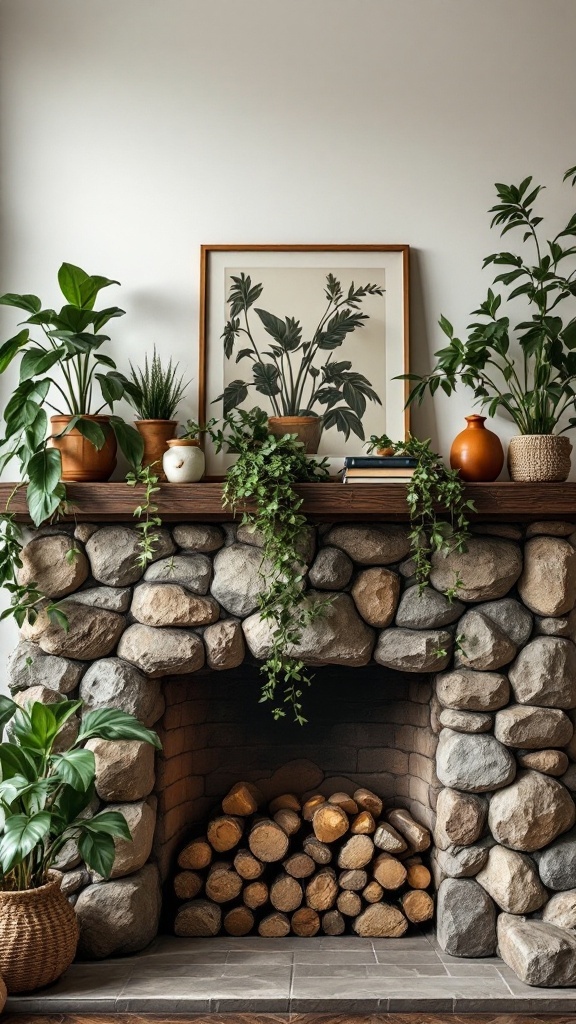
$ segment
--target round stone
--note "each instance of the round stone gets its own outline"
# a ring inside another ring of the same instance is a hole
[[[412,630],[393,627],[381,631],[374,655],[374,660],[385,667],[404,672],[439,672],[450,663],[453,641],[452,635],[446,631],[436,630]]]
[[[526,643],[530,637],[533,626],[533,615],[518,601],[511,598],[505,598],[500,600],[483,603],[477,606],[476,610],[496,624],[501,631],[518,647]]]
[[[542,849],[573,825],[576,812],[574,802],[566,788],[553,778],[534,771],[521,771],[512,784],[494,794],[490,802],[488,823],[494,838],[501,844],[523,852],[530,852]]]
[[[158,930],[162,900],[158,867],[154,864],[147,864],[138,872],[127,877],[108,882],[89,885],[80,893],[75,908],[80,927],[79,952],[83,959],[96,960],[133,953],[145,948],[155,937]]]
[[[488,807],[486,798],[469,793],[465,793],[449,788],[440,790],[437,801],[436,814],[436,825],[434,833],[434,839],[436,846],[440,849],[446,850],[451,846],[466,846],[475,843],[483,833],[487,817]]]
[[[98,582],[115,587],[127,586],[140,579],[143,572],[137,561],[140,551],[140,538],[135,530],[125,526],[118,525],[101,528],[89,538],[86,544],[86,551],[90,562],[92,574]]]
[[[123,838],[115,838],[114,842],[115,850],[115,858],[110,878],[113,879],[132,874],[142,868],[149,858],[152,848],[156,819],[155,800],[153,805],[147,801],[141,801],[133,803],[125,803],[111,804],[107,806],[107,811],[120,813],[126,820],[131,836],[131,841]]]
[[[156,680],[147,679],[138,669],[119,658],[105,658],[97,661],[87,669],[80,686],[80,698],[84,703],[85,711],[107,708],[116,708],[134,716],[147,727],[151,727],[163,715],[164,703],[160,683]]]
[[[96,791],[100,799],[109,802],[125,802],[138,801],[148,796],[153,791],[155,780],[154,766],[155,752],[154,748],[150,743],[134,740],[123,740],[113,741],[94,738],[86,742],[86,748],[94,752],[96,769]]]
[[[214,576],[211,589],[212,594],[228,613],[243,618],[257,610],[260,596],[265,592],[272,568],[269,562],[262,559],[262,550],[253,546],[236,543],[219,551],[214,558]]]
[[[559,777],[564,775],[568,768],[569,762],[567,754],[560,750],[550,749],[541,749],[543,750],[520,751],[517,754],[517,760],[521,767],[538,771],[548,775]]]
[[[459,642],[454,659],[456,667],[466,667],[479,670],[492,671],[502,667],[510,663],[516,654],[517,647],[495,622],[476,610],[471,610],[462,617],[458,626]]]
[[[496,947],[496,916],[494,903],[483,888],[473,879],[459,879],[447,878],[441,884],[438,891],[437,906],[437,938],[442,950],[453,956],[472,958],[489,956],[494,954]]]
[[[440,712],[439,721],[442,726],[459,732],[475,734],[489,732],[492,728],[493,720],[492,715],[488,714],[477,713],[445,708]]]
[[[38,616],[34,624],[24,623],[21,631],[23,638],[37,643],[45,653],[85,661],[90,661],[106,656],[114,650],[125,627],[125,618],[119,614],[67,601],[61,605],[61,611],[66,615],[68,626],[67,631],[58,623],[52,622],[44,607]]]
[[[337,590],[344,589],[350,581],[353,571],[353,564],[349,557],[340,549],[333,547],[324,547],[319,550],[314,562],[309,571],[309,579],[312,587],[323,590]]]
[[[205,554],[179,554],[169,558],[161,559],[148,567],[144,575],[145,581],[178,584],[195,594],[204,595],[208,593],[212,576],[212,562]]]
[[[63,534],[36,537],[23,547],[20,554],[22,565],[17,571],[18,582],[22,585],[34,583],[42,594],[53,599],[61,598],[78,589],[85,581],[89,574],[89,565],[84,551],[77,546],[71,537]]]
[[[518,544],[498,538],[473,536],[467,540],[467,550],[463,552],[435,552],[432,556],[432,569],[430,581],[435,588],[444,593],[453,588],[460,581],[457,591],[458,600],[469,602],[485,601],[504,597],[514,585],[518,579],[522,570],[522,555]]]
[[[498,673],[476,671],[471,669],[462,668],[440,674],[436,680],[436,695],[442,707],[478,712],[483,712],[497,710],[508,703],[510,691],[508,680],[505,676]]]
[[[223,531],[219,526],[208,524],[181,524],[174,527],[172,531],[174,540],[179,547],[187,551],[204,553],[208,554],[217,551],[224,546],[225,538]]]
[[[208,626],[205,630],[203,636],[208,667],[214,670],[228,670],[240,666],[245,658],[245,643],[241,623],[234,619],[225,619]]]
[[[540,880],[533,863],[529,857],[496,844],[489,850],[487,862],[476,876],[476,880],[488,893],[500,908],[506,912],[516,914],[530,913],[539,909],[547,900],[547,892]]]
[[[158,627],[194,627],[211,624],[219,620],[220,608],[213,598],[194,595],[178,584],[166,583],[143,583],[135,589],[131,607],[132,616],[141,624]]]
[[[460,846],[451,846],[444,850],[440,849],[436,850],[436,857],[437,865],[442,874],[447,877],[459,878],[474,877],[483,868],[487,861],[489,852],[489,844],[485,842],[474,845]]]
[[[570,930],[576,934],[576,888],[565,892],[560,892],[553,896],[546,905],[543,910],[542,917],[544,921]]]
[[[543,749],[547,747],[561,747],[568,743],[574,731],[573,724],[563,711],[553,708],[544,708],[527,705],[512,705],[496,713],[495,718],[494,734],[499,741],[511,747],[534,749]]]
[[[384,524],[382,525],[340,525],[332,527],[325,539],[325,543],[341,549],[355,562],[362,565],[386,565],[402,561],[408,554],[410,550],[409,532],[407,528],[394,524]]]
[[[509,670],[509,677],[516,701],[525,704],[536,704],[547,707],[568,708],[576,707],[576,647],[571,640],[548,636],[540,636],[531,641],[519,654]]]
[[[12,694],[30,687],[41,685],[63,694],[70,694],[77,686],[85,667],[83,663],[60,657],[46,654],[34,643],[21,641],[8,658],[8,684]]]
[[[498,918],[497,933],[499,953],[503,960],[525,984],[538,987],[559,987],[576,985],[576,937],[566,930],[548,922],[501,913]]]
[[[180,629],[158,628],[136,623],[125,631],[118,646],[118,656],[135,666],[150,677],[155,678],[166,675],[192,673],[203,667],[205,659],[204,647],[201,639],[193,633]]]
[[[415,586],[405,591],[401,598],[396,617],[396,625],[401,628],[416,629],[431,629],[442,628],[455,622],[464,613],[464,605],[455,599],[451,601],[443,594],[428,586],[422,588]]]
[[[380,628],[386,628],[393,620],[398,602],[400,587],[400,582],[397,574],[383,567],[378,567],[366,570],[360,573],[354,583],[351,593],[357,609],[362,617],[369,625]]]
[[[547,848],[536,854],[539,871],[542,881],[550,890],[564,891],[576,888],[576,830],[574,828]]]
[[[554,617],[564,615],[572,609],[576,601],[576,552],[570,543],[564,539],[544,536],[537,536],[527,541],[524,550],[524,569],[518,583],[518,590],[521,598],[525,605],[538,615]]]
[[[489,734],[473,735],[456,732],[449,729],[443,729],[439,738],[436,759],[436,772],[441,783],[448,787],[474,793],[493,791],[509,785],[516,775],[516,763],[510,752],[493,736]]]

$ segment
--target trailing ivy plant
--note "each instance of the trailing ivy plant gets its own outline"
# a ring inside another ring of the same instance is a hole
[[[133,516],[138,519],[135,528],[139,534],[139,553],[135,563],[144,570],[156,555],[156,546],[159,539],[158,531],[162,524],[162,520],[158,514],[159,508],[153,496],[160,491],[159,476],[154,471],[155,463],[144,467],[141,465],[134,470],[127,473],[126,482],[130,487],[144,486],[145,490],[143,501],[134,509]]]
[[[412,558],[415,564],[415,574],[421,590],[428,584],[431,570],[431,557],[434,552],[450,553],[454,551],[461,552],[465,550],[469,524],[468,513],[475,510],[474,503],[465,497],[464,483],[457,470],[449,469],[438,454],[431,449],[429,440],[422,441],[410,435],[407,440],[395,442],[386,435],[372,435],[367,450],[388,449],[391,455],[400,455],[418,460],[415,470],[407,486],[407,501],[410,513],[410,537]],[[453,586],[446,591],[446,595],[452,600],[460,585],[460,580],[456,576]]]
[[[266,413],[257,408],[250,411],[236,410],[227,415],[222,429],[209,429],[217,451],[225,450],[237,455],[237,460],[227,473],[223,491],[223,504],[243,513],[241,523],[250,525],[263,539],[261,575],[267,584],[259,599],[260,617],[270,625],[272,649],[261,670],[265,677],[260,702],[274,701],[272,712],[275,719],[285,717],[287,704],[298,724],[305,724],[302,706],[303,687],[310,684],[311,679],[302,660],[290,653],[298,644],[307,625],[323,613],[326,602],[312,605],[304,595],[304,567],[298,545],[307,519],[299,511],[304,500],[294,490],[294,483],[325,480],[328,476],[326,460],[318,462],[307,457],[295,435],[274,436],[269,433]],[[282,687],[282,698],[277,692]]]

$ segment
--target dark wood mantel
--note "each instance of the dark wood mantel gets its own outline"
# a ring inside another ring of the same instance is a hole
[[[467,485],[467,496],[475,502],[476,514],[470,517],[477,520],[518,522],[539,519],[576,520],[576,483],[523,484],[507,482]],[[344,485],[338,482],[303,484],[295,488],[304,499],[302,510],[313,521],[399,521],[408,520],[405,484]],[[122,482],[105,483],[73,483],[66,485],[71,511],[70,520],[99,522],[130,521],[142,494],[141,488],[134,490]],[[231,511],[222,507],[222,485],[220,481],[194,484],[163,484],[157,498],[160,515],[165,522],[205,521],[224,521],[233,519]],[[22,521],[29,521],[25,497],[25,487],[21,487],[10,501],[10,509]],[[4,482],[0,487],[0,507],[4,508],[16,485]]]

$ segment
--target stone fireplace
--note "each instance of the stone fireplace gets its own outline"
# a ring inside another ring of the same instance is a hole
[[[317,675],[304,696],[308,725],[272,721],[268,706],[259,704],[259,663],[267,654],[267,629],[257,614],[262,549],[258,536],[231,523],[180,523],[161,529],[155,561],[143,572],[136,567],[137,533],[126,524],[65,523],[31,533],[22,555],[22,576],[52,598],[65,598],[70,628],[66,634],[42,615],[25,629],[10,662],[9,683],[16,700],[52,702],[78,694],[88,708],[120,707],[159,731],[164,746],[154,765],[151,749],[138,743],[90,741],[96,757],[98,802],[120,808],[132,829],[134,843],[119,842],[111,881],[90,877],[72,845],[61,859],[65,888],[79,912],[82,956],[98,958],[132,952],[146,945],[160,927],[161,883],[169,874],[177,849],[205,820],[235,781],[256,782],[269,798],[292,789],[327,792],[365,786],[382,797],[386,806],[405,806],[420,823],[435,830],[431,861],[437,893],[437,938],[444,951],[460,957],[492,956],[498,946],[505,961],[532,984],[567,984],[575,982],[576,944],[576,837],[575,833],[576,751],[576,559],[574,523],[544,521],[527,524],[477,523],[465,554],[435,557],[430,585],[421,593],[415,583],[407,528],[397,523],[341,523],[307,527],[301,540],[311,602],[332,598],[323,615],[305,630],[300,653]],[[443,593],[458,582],[457,597],[450,601]]]

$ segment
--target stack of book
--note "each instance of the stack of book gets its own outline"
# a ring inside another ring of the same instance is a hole
[[[414,473],[417,463],[417,459],[400,456],[349,456],[344,459],[344,469],[343,482],[348,484],[355,483],[405,483],[409,482]]]

